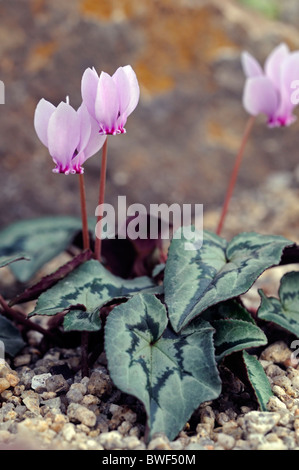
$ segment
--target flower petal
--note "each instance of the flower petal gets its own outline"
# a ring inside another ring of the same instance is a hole
[[[130,103],[130,88],[131,88],[129,80],[126,73],[125,72],[123,67],[119,67],[113,75],[112,77],[116,85],[118,93],[119,101],[119,110],[120,114],[124,114],[123,113],[128,107]]]
[[[34,124],[35,130],[39,138],[43,144],[47,147],[48,145],[48,136],[47,136],[49,120],[51,116],[56,109],[54,105],[45,99],[41,99],[38,104],[35,111],[34,120]]]
[[[130,85],[130,99],[129,104],[126,110],[125,109],[126,116],[129,116],[135,109],[139,101],[140,95],[140,90],[138,80],[136,75],[134,71],[130,65],[126,65],[128,66],[123,67],[123,71],[124,71],[126,75]]]
[[[95,118],[95,105],[97,93],[97,89],[99,81],[99,77],[95,69],[87,68],[84,73],[82,77],[81,84],[81,92],[82,98],[90,114]]]
[[[290,53],[288,46],[286,44],[282,43],[272,51],[272,52],[268,57],[265,63],[265,72],[266,76],[270,78],[277,88],[280,89],[281,77],[281,68],[283,61],[287,58]]]
[[[269,120],[271,120],[275,114],[279,105],[279,97],[277,92],[272,82],[269,78],[262,76],[247,79],[245,84],[243,98],[243,104],[247,112],[252,115],[255,116],[259,114],[264,114],[268,116]]]
[[[54,113],[52,115],[49,121],[48,132],[48,146],[50,154],[55,162],[62,170],[62,171],[70,169],[70,163],[79,143],[80,137],[80,120],[75,110],[67,103],[61,102]]]
[[[108,133],[116,131],[116,124],[119,113],[119,101],[117,89],[115,82],[109,74],[102,72],[100,76],[99,81],[96,99],[95,109],[96,119],[102,128],[103,131]]]
[[[283,62],[281,66],[281,89],[286,90],[290,98],[289,100],[291,104],[291,95],[294,90],[294,86],[292,86],[293,82],[299,81],[299,50],[290,54]]]
[[[249,78],[250,78],[264,75],[263,70],[261,66],[257,60],[249,53],[245,51],[245,52],[242,53],[241,57],[241,61],[244,73],[248,79]]]
[[[87,145],[90,138],[91,130],[91,118],[87,108],[83,102],[79,108],[78,107],[77,113],[79,118],[80,126],[80,140],[77,149],[78,153],[79,152],[84,149]]]
[[[293,98],[294,88],[293,83],[298,83],[299,75],[299,51],[288,54],[282,63],[280,71],[280,95],[281,97],[279,109],[277,113],[277,116],[282,125],[289,125],[293,123],[296,119],[292,112],[297,104]]]
[[[84,159],[82,163],[92,156],[96,154],[102,147],[107,137],[108,136],[99,134],[98,125],[98,123],[90,116],[91,131],[89,139],[84,149]]]

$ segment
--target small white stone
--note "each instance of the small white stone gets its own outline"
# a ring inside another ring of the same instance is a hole
[[[46,381],[50,376],[51,378],[51,373],[43,373],[45,374],[41,374],[33,376],[31,383],[31,388],[34,390],[38,390],[40,391],[44,389],[45,391],[46,389]]]
[[[61,432],[64,439],[68,442],[72,441],[76,434],[75,425],[72,423],[68,423],[66,424],[65,424]]]

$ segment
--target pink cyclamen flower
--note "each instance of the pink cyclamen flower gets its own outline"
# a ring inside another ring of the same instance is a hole
[[[114,135],[127,132],[124,127],[128,117],[135,109],[139,101],[140,91],[138,81],[135,73],[130,65],[123,67],[119,67],[112,76],[104,72],[98,75],[95,69],[87,68],[83,75],[81,85],[82,98],[89,112],[97,122],[99,127],[99,133],[105,135]]]
[[[287,126],[293,123],[297,118],[292,114],[296,104],[292,99],[293,87],[293,82],[299,79],[299,52],[290,52],[286,44],[282,43],[272,51],[266,60],[264,70],[257,60],[247,52],[242,53],[242,63],[244,72],[247,78],[244,89],[243,100],[244,107],[249,114],[256,116],[259,114],[265,114],[268,119],[268,123],[269,127]]]
[[[45,99],[41,99],[36,108],[34,118],[34,126],[37,134],[42,143],[47,147],[52,158],[56,166],[53,170],[54,173],[75,174],[84,172],[82,166],[85,161],[99,151],[105,141],[105,137],[98,134],[97,124],[88,112],[86,106],[82,103],[77,111],[70,105],[67,97],[66,102],[62,102],[56,107],[51,103]]]

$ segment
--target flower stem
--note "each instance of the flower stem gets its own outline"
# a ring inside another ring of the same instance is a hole
[[[57,335],[52,334],[49,330],[45,330],[44,328],[28,319],[26,317],[21,311],[11,308],[7,303],[4,298],[0,294],[0,304],[3,310],[0,311],[1,314],[10,319],[21,325],[23,325],[26,329],[31,330],[37,331],[48,338],[56,343],[61,344],[60,340]]]
[[[101,206],[104,204],[105,196],[106,174],[107,164],[107,143],[108,137],[103,146],[102,153],[101,176],[100,181],[99,200],[98,205]],[[95,259],[101,261],[101,251],[102,241],[101,237],[102,229],[101,222],[104,215],[99,215],[97,221],[97,227],[101,227],[97,232],[95,244],[94,255]]]
[[[90,250],[90,243],[88,227],[88,223],[86,201],[86,196],[84,178],[84,174],[79,174],[80,199],[81,203],[82,232],[83,240],[83,250]],[[87,331],[81,331],[81,359],[82,377],[89,376],[88,359],[88,351],[89,335]]]
[[[82,231],[83,239],[83,249],[86,250],[90,249],[90,244],[88,226],[87,208],[86,205],[86,194],[85,190],[84,175],[79,173],[80,198],[81,204]]]
[[[216,233],[220,236],[223,226],[228,210],[229,205],[233,192],[239,171],[245,148],[247,142],[253,126],[255,120],[255,116],[251,116],[247,122],[245,130],[239,151],[237,155],[229,184],[222,210],[221,216],[219,222]]]

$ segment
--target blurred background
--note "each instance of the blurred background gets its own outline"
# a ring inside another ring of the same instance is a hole
[[[106,201],[116,205],[117,195],[126,195],[128,203],[181,203],[203,204],[208,228],[215,227],[229,177],[248,117],[242,106],[243,74],[240,61],[241,51],[248,50],[262,63],[273,48],[283,41],[293,49],[299,49],[299,0],[218,0],[0,0],[0,78],[5,84],[5,105],[0,105],[0,227],[21,219],[54,214],[80,215],[77,177],[52,174],[53,161],[35,134],[33,123],[34,110],[42,96],[56,105],[69,94],[71,104],[77,107],[81,104],[80,83],[85,68],[94,66],[99,73],[103,70],[111,74],[121,65],[131,64],[137,74],[141,88],[141,102],[126,124],[127,134],[109,138],[107,189]],[[234,197],[233,215],[251,230],[255,230],[254,223],[266,223],[270,213],[259,212],[248,227],[250,215],[254,217],[259,197],[263,197],[269,206],[274,196],[258,196],[261,186],[276,190],[278,200],[292,185],[296,195],[287,205],[293,204],[294,225],[298,228],[298,217],[296,185],[299,180],[298,159],[299,128],[297,123],[287,129],[268,129],[262,115],[255,126],[245,154]],[[97,204],[100,163],[100,153],[85,163],[85,169],[89,214],[93,215]],[[276,231],[283,232],[279,224],[284,223],[279,215]],[[237,228],[232,219],[227,230]]]

